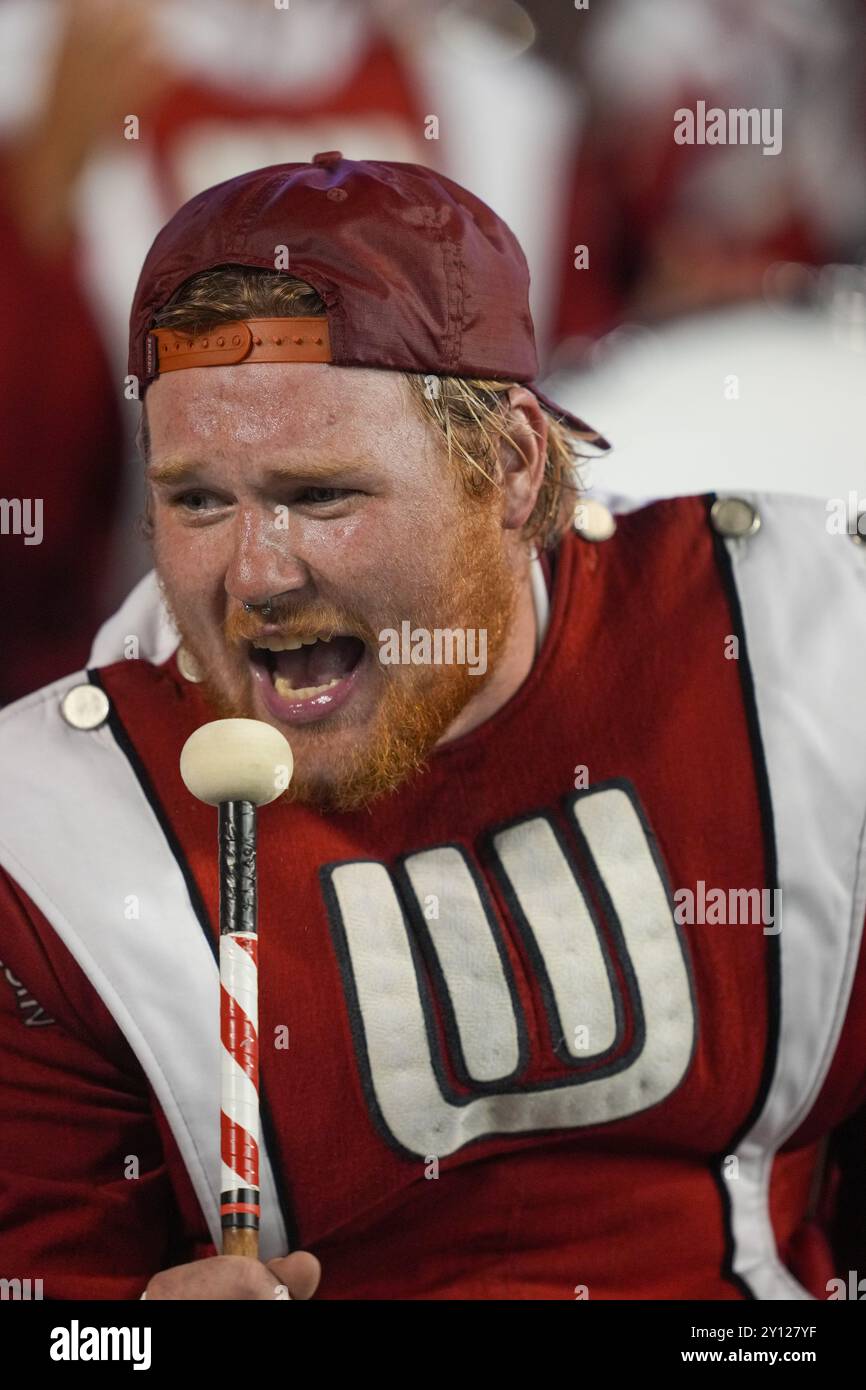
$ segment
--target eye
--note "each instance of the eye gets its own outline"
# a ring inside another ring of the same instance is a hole
[[[308,487],[301,493],[298,500],[303,502],[307,502],[313,505],[324,505],[340,500],[351,495],[353,490],[324,487]]]
[[[207,503],[217,501],[213,495],[201,490],[191,490],[174,496],[171,500],[171,505],[185,510],[192,513],[200,513],[209,509]]]

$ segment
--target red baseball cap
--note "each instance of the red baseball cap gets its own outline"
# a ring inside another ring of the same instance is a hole
[[[181,207],[158,234],[147,255],[137,285],[130,319],[129,374],[138,377],[142,393],[161,370],[262,360],[329,361],[335,365],[393,369],[425,374],[509,380],[527,385],[547,410],[602,450],[610,447],[599,433],[541,393],[534,384],[538,363],[528,298],[529,272],[522,250],[511,230],[486,204],[452,180],[418,164],[345,160],[339,151],[317,153],[309,163],[286,163],[252,171],[206,189]],[[224,264],[278,270],[311,284],[326,305],[326,320],[304,320],[313,332],[268,337],[260,330],[272,320],[248,321],[253,332],[235,323],[193,340],[179,330],[153,330],[154,317],[182,284],[198,273]]]

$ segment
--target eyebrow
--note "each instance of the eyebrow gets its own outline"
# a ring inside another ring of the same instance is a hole
[[[194,475],[202,465],[194,460],[188,460],[180,458],[171,458],[158,464],[150,463],[146,469],[146,476],[150,481],[158,483],[170,483],[177,482]]]
[[[311,477],[333,477],[363,466],[363,460],[323,460],[319,462],[309,462],[301,466],[287,465],[275,465],[267,469],[261,481],[261,485],[295,481]],[[208,468],[208,462],[192,458],[174,457],[159,463],[151,463],[146,470],[147,479],[155,484],[171,485],[195,478]]]

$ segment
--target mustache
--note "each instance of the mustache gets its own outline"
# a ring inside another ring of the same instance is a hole
[[[269,619],[265,621],[256,613],[247,613],[242,607],[231,613],[221,626],[227,643],[239,646],[262,637],[266,631],[272,636],[303,640],[313,638],[321,634],[353,636],[368,644],[376,644],[379,630],[359,615],[341,611],[329,604],[321,603],[297,611],[275,602]]]

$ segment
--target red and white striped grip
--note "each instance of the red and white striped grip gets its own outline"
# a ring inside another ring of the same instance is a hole
[[[221,1122],[221,1223],[223,1228],[258,1229],[260,1212],[259,1175],[259,1076],[257,935],[251,932],[237,932],[220,935]]]

